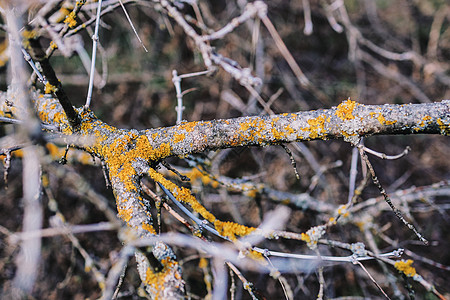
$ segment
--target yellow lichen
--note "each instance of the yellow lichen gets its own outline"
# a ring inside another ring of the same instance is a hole
[[[37,34],[38,33],[34,30],[25,30],[27,29],[23,30],[22,35],[22,36],[24,39],[25,40],[36,38]]]
[[[45,85],[44,93],[46,94],[50,94],[54,92],[56,92],[57,88],[57,87],[52,85],[47,81]]]
[[[443,122],[441,118],[438,118],[437,121],[437,123],[441,131],[441,134],[446,135],[450,135],[450,128],[448,123],[446,124]]]
[[[349,216],[349,213],[347,209],[347,205],[341,205],[340,207],[339,205],[338,212],[337,210],[338,215],[343,217],[345,218]]]
[[[371,117],[376,117],[380,124],[385,125],[391,125],[397,123],[397,121],[396,120],[390,121],[386,121],[385,117],[380,113],[371,112],[369,113]]]
[[[200,258],[198,266],[203,269],[207,267],[208,265],[208,261],[207,259],[202,257],[203,258]]]
[[[311,244],[311,239],[309,235],[305,233],[301,233],[301,240],[304,241],[309,244],[310,242]]]
[[[197,126],[198,122],[186,122],[188,123],[183,123],[176,126],[178,127],[180,131],[186,131],[188,133],[192,132],[195,128]],[[209,122],[204,122],[207,123],[203,125],[210,124],[210,122]]]
[[[55,160],[56,159],[60,158],[64,153],[64,151],[60,151],[62,150],[54,144],[50,143],[48,143],[47,142],[46,147],[49,152],[49,156],[50,154],[51,158]]]
[[[185,138],[185,134],[179,134],[175,133],[173,136],[173,142],[176,143],[183,141]]]
[[[217,220],[215,216],[211,213],[201,204],[195,198],[191,193],[189,189],[182,187],[177,186],[177,185],[163,177],[160,173],[156,172],[154,169],[150,168],[148,171],[149,176],[155,181],[161,183],[165,188],[169,190],[178,201],[186,203],[190,205],[193,210],[199,214],[205,219],[209,222],[213,224],[218,232],[225,236],[229,237],[230,239],[234,239],[238,236],[242,236],[246,235],[255,230],[255,228],[246,226],[231,222],[224,222]]]
[[[316,249],[318,241],[325,233],[326,226],[324,225],[320,225],[322,226],[316,226],[311,228],[305,233],[301,233],[301,240],[305,241],[310,249]]]
[[[143,223],[142,226],[143,229],[151,233],[152,234],[156,234],[156,232],[154,228],[151,224],[145,223]]]
[[[78,156],[77,160],[82,164],[86,164],[86,165],[91,163],[92,159],[92,156],[86,153],[82,153]]]
[[[345,217],[347,217],[349,214],[347,210],[347,205],[341,205],[338,209],[337,214],[338,212],[338,215]]]
[[[326,121],[325,115],[319,115],[318,117],[307,120],[309,127],[303,128],[301,129],[304,131],[309,131],[309,137],[310,139],[314,139],[320,136],[324,130],[324,126]]]
[[[411,277],[415,276],[417,274],[415,268],[411,266],[413,262],[413,260],[409,259],[405,261],[405,260],[396,261],[394,265],[395,268],[406,275],[406,276]]]
[[[250,127],[250,124],[248,122],[244,122],[240,124],[240,130],[238,131],[242,132],[246,132]]]
[[[73,28],[77,25],[76,16],[76,15],[74,11],[71,11],[66,17],[64,21],[64,23],[69,24],[67,25],[71,28]]]
[[[244,195],[248,196],[246,197],[255,198],[257,195],[257,189],[253,189],[245,191],[244,190]]]
[[[118,216],[123,220],[128,223],[131,220],[132,216],[132,209],[123,209],[118,206]]]
[[[41,180],[43,188],[44,187],[48,187],[49,183],[49,179],[47,175],[43,174],[45,175],[42,175]]]
[[[267,264],[267,263],[262,253],[258,252],[254,250],[250,250],[244,254],[248,257],[252,259],[256,260],[265,265]]]
[[[201,181],[203,185],[209,185],[213,187],[213,188],[217,188],[219,185],[219,183],[213,176],[201,171],[197,168],[192,168],[190,171],[184,174],[186,176],[192,181],[190,182],[195,182],[199,180]]]
[[[145,273],[145,283],[155,289],[157,293],[161,293],[164,289],[165,285],[166,285],[169,278],[173,276],[176,278],[180,278],[178,273],[176,270],[178,263],[174,260],[170,258],[165,258],[160,261],[163,267],[163,269],[157,272],[153,271],[151,267],[148,267]],[[160,297],[157,295],[155,295],[155,299],[158,299]]]
[[[76,6],[79,7],[83,6],[86,2],[86,0],[79,0],[77,1],[76,2]]]
[[[230,238],[231,240],[235,240],[237,235],[238,236],[245,236],[249,234],[255,230],[257,228],[250,227],[232,222],[224,222],[217,220],[213,223],[217,231],[223,236]]]
[[[340,119],[344,121],[353,119],[355,118],[352,113],[357,104],[357,102],[356,101],[352,101],[349,99],[345,101],[344,101],[340,104],[337,107],[337,109],[335,113]]]
[[[53,49],[57,49],[58,47],[58,45],[53,41],[51,41],[50,44],[50,48]]]

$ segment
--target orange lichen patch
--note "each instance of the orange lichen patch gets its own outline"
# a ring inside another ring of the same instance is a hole
[[[208,265],[208,261],[207,259],[202,257],[203,258],[200,258],[198,266],[200,267],[198,268],[202,268],[202,269],[207,267]]]
[[[144,283],[150,286],[156,292],[155,299],[162,299],[163,292],[164,288],[170,280],[171,277],[175,277],[176,279],[180,279],[180,275],[177,271],[178,267],[178,262],[168,257],[163,259],[160,261],[163,267],[164,268],[156,273],[151,267],[148,267],[145,274],[145,278]]]
[[[6,65],[7,61],[9,61],[9,53],[8,48],[9,50],[9,46],[8,41],[10,40],[6,38],[1,42],[0,43],[0,67],[2,67]]]
[[[57,146],[56,145],[51,143],[47,143],[45,147],[49,151],[49,155],[50,155],[52,159],[56,159],[64,155],[64,151],[65,150],[61,151],[63,149],[61,149]]]
[[[305,241],[306,242],[308,247],[313,250],[317,248],[317,244],[318,240],[325,234],[326,225],[322,225],[320,226],[316,226],[309,229],[306,233],[302,233],[301,236],[301,240]]]
[[[354,223],[359,229],[362,232],[364,232],[366,228],[366,224],[368,223],[362,221],[358,221]]]
[[[131,220],[133,211],[132,209],[122,209],[119,205],[118,208],[118,216],[123,220],[128,223]]]
[[[0,116],[6,117],[10,117],[14,118],[14,116],[17,110],[16,107],[9,105],[8,105],[6,101],[4,101],[0,103]]]
[[[255,198],[257,196],[258,192],[258,190],[256,189],[252,189],[250,190],[244,191],[244,195],[246,195],[248,197]]]
[[[309,138],[314,139],[320,136],[320,135],[324,130],[324,125],[327,120],[325,115],[321,115],[317,117],[312,119],[307,120],[309,127],[302,128],[303,131],[309,131]]]
[[[185,176],[190,177],[188,178],[192,181],[195,181],[203,176],[202,172],[198,169],[196,168],[192,168],[190,171],[184,174]]]
[[[77,25],[76,16],[76,15],[74,11],[71,11],[66,17],[64,21],[64,23],[69,24],[67,25],[71,28],[73,28]]]
[[[242,250],[241,253],[248,257],[257,261],[258,261],[264,265],[267,265],[267,262],[262,253],[259,252],[251,249],[246,251],[243,254]]]
[[[93,160],[93,157],[87,153],[84,152],[79,154],[76,160],[82,164],[88,165],[89,163],[90,165]]]
[[[346,212],[347,206],[345,205],[341,205],[338,209],[338,211],[337,211],[339,215],[341,215]]]
[[[142,229],[143,229],[147,231],[152,234],[156,235],[157,234],[154,228],[151,224],[145,223],[142,224]]]
[[[58,47],[58,45],[53,41],[51,41],[50,44],[50,48],[53,49],[57,49]]]
[[[217,188],[219,185],[219,183],[213,176],[201,171],[197,168],[193,168],[188,172],[184,174],[184,175],[190,178],[191,182],[194,182],[198,180],[201,180],[202,184],[205,185],[210,185],[214,188]]]
[[[428,116],[424,116],[422,119],[425,121],[431,120],[432,118],[431,117],[427,115]]]
[[[41,182],[43,187],[48,187],[49,185],[49,179],[47,175],[45,174],[44,173],[41,177]]]
[[[177,126],[181,131],[184,130],[188,133],[192,132],[195,128],[199,122],[188,122],[177,125]],[[207,123],[211,123],[209,122],[204,122]]]
[[[290,125],[286,125],[282,131],[281,129],[281,131],[275,128],[274,124],[275,120],[273,120],[272,123],[271,133],[274,138],[277,139],[281,139],[286,137],[289,135],[294,133],[295,132],[294,129],[292,129]]]
[[[38,115],[41,121],[45,123],[49,123],[49,117],[47,113],[43,110],[41,110]]]
[[[178,201],[189,204],[193,210],[201,215],[202,217],[215,226],[219,233],[223,234],[225,236],[235,239],[236,236],[242,236],[246,235],[255,230],[255,228],[246,226],[231,222],[224,222],[217,220],[215,216],[211,213],[201,204],[195,198],[191,193],[189,189],[182,187],[177,186],[177,185],[163,177],[162,175],[151,168],[149,168],[148,173],[153,180],[162,184],[165,188],[169,190]]]
[[[245,236],[249,234],[255,230],[257,228],[250,227],[232,222],[224,222],[217,220],[213,223],[216,229],[219,233],[221,235],[230,238],[231,240],[235,240],[237,235],[238,236]]]
[[[49,94],[55,92],[57,89],[57,87],[52,85],[48,82],[46,82],[44,92],[46,93],[44,94]]]
[[[376,117],[380,124],[385,125],[391,125],[397,123],[397,121],[396,120],[390,121],[386,121],[385,117],[380,113],[371,112],[369,113],[371,117]]]
[[[72,130],[69,125],[68,127],[67,118],[64,112],[58,112],[53,115],[53,120],[56,124],[60,124],[60,125],[64,124],[64,126],[60,126],[61,130],[62,130],[63,134],[70,135],[72,134]]]
[[[438,117],[437,122],[437,123],[441,131],[441,134],[446,135],[450,135],[450,126],[449,126],[450,124],[445,124],[440,117],[439,119]]]
[[[244,122],[240,124],[240,132],[245,132],[250,128],[250,124],[248,122]]]
[[[347,209],[347,205],[341,205],[340,207],[339,205],[338,212],[337,210],[338,215],[343,217],[345,218],[349,216],[349,213]]]
[[[12,156],[19,158],[23,158],[24,153],[22,149],[19,149],[13,152],[10,152],[14,155]]]
[[[37,31],[35,30],[28,30],[26,29],[22,31],[22,38],[23,36],[22,43],[24,48],[28,48],[29,46],[29,40],[37,37]]]
[[[406,275],[406,276],[411,277],[415,276],[417,274],[415,268],[411,266],[413,262],[413,260],[409,259],[405,261],[405,260],[396,261],[394,265],[395,268]]]
[[[294,133],[295,132],[293,128],[289,125],[288,124],[285,128],[287,134],[285,135],[289,135]]]
[[[305,243],[310,243],[311,241],[311,240],[308,234],[304,233],[301,233],[301,240],[307,242]]]
[[[257,260],[264,261],[265,263],[265,259],[262,253],[258,252],[254,250],[251,250],[249,254],[250,257]]]
[[[64,152],[61,153],[59,147],[54,144],[47,143],[49,144],[45,145],[45,148],[47,148],[48,152],[52,158],[53,159],[60,156],[60,154],[64,154]]]
[[[255,119],[253,120],[247,120],[243,121],[239,124],[240,128],[237,132],[244,133],[245,133],[252,138],[257,138],[258,141],[260,141],[262,137],[262,133],[261,132],[264,127],[265,127],[265,123],[261,120]],[[238,143],[243,142],[243,138],[241,134],[237,134],[236,133],[235,138]],[[272,126],[274,122],[275,121],[272,121]]]
[[[346,120],[350,120],[355,118],[352,113],[357,104],[357,102],[356,101],[352,101],[349,99],[345,101],[344,101],[340,104],[337,107],[337,109],[335,113],[340,119],[344,121]]]
[[[179,187],[172,182],[166,179],[159,173],[154,170],[151,167],[148,171],[149,176],[155,181],[160,183],[173,194],[176,199],[181,202],[188,203],[193,209],[195,211],[201,215],[207,220],[212,223],[216,220],[215,216],[206,210],[195,198],[190,192],[189,190],[183,187]]]

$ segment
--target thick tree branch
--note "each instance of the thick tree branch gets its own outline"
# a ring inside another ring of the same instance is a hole
[[[437,103],[423,104],[391,105],[365,105],[348,100],[335,107],[321,110],[257,117],[246,117],[233,119],[196,122],[190,122],[167,128],[148,129],[145,134],[153,148],[164,148],[168,151],[162,156],[180,155],[214,149],[242,146],[261,146],[298,141],[337,139],[342,138],[351,141],[363,137],[374,135],[414,134],[422,133],[449,135],[450,118],[450,101],[446,100]]]
[[[390,105],[365,105],[347,99],[335,108],[267,116],[258,116],[219,120],[194,122],[187,122],[171,127],[149,129],[144,131],[118,129],[108,125],[100,120],[91,112],[80,112],[81,118],[81,128],[79,134],[99,137],[94,146],[85,149],[105,160],[111,157],[130,155],[129,151],[135,151],[136,157],[148,162],[155,162],[170,156],[183,155],[209,150],[243,146],[262,146],[299,141],[338,139],[342,138],[352,142],[356,139],[373,135],[422,134],[433,134],[450,135],[450,100],[444,100],[440,102],[422,104]],[[56,125],[65,133],[70,134],[67,120],[60,114],[61,110],[52,99],[41,100],[37,102],[39,115],[44,123]],[[110,148],[112,145],[121,146],[120,151]]]

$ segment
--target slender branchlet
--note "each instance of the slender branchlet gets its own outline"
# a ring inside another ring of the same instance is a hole
[[[45,88],[45,92],[53,94],[61,105],[67,117],[67,120],[73,131],[77,131],[80,124],[80,119],[62,85],[49,61],[49,59],[42,47],[34,29],[28,28],[23,35],[24,37],[23,43],[34,62],[38,62],[40,65],[41,71],[46,81]]]
[[[375,184],[384,198],[385,201],[390,207],[399,220],[411,230],[413,231],[420,241],[421,241],[426,245],[430,244],[423,236],[415,227],[415,226],[406,220],[403,216],[400,210],[396,208],[392,202],[390,197],[382,186],[380,182],[377,177],[373,167],[369,160],[368,156],[364,151],[362,146],[359,146],[359,151],[363,161],[365,162],[368,168],[372,178],[373,183]]]

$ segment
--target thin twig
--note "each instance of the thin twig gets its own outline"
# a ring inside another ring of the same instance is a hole
[[[385,154],[386,153],[381,153],[373,150],[365,146],[363,146],[363,150],[366,152],[376,156],[382,159],[393,160],[398,159],[408,154],[411,149],[408,145],[407,147],[403,150],[403,152],[397,155],[390,156]]]
[[[294,170],[295,175],[297,180],[300,180],[300,176],[298,172],[296,162],[293,156],[291,151],[286,145],[282,144],[280,144],[281,146],[286,152],[289,156],[291,161],[291,164]]]
[[[148,51],[144,44],[140,38],[137,32],[129,15],[124,5],[123,4],[122,0],[119,0],[119,2],[123,10],[130,25],[136,36],[143,48],[145,52],[149,52]]]
[[[311,10],[309,0],[302,0],[304,15],[305,26],[303,31],[305,35],[311,35],[313,31],[313,24],[311,18]]]
[[[413,224],[409,223],[403,216],[400,210],[397,209],[392,202],[389,196],[380,183],[376,175],[372,165],[369,160],[367,155],[364,151],[362,146],[358,146],[359,151],[362,158],[366,164],[372,177],[372,180],[377,187],[384,198],[385,202],[388,204],[399,220],[401,220],[408,228],[414,232],[421,242],[422,241],[427,246],[429,243],[418,231]]]
[[[391,299],[382,288],[378,283],[371,275],[361,262],[355,260],[355,262],[354,263],[359,265],[363,270],[369,277],[371,280],[377,287],[386,298],[390,300]]]
[[[101,13],[102,0],[99,0],[98,3],[97,12],[94,35],[92,37],[93,43],[92,56],[90,74],[88,92],[85,106],[84,107],[85,110],[89,108],[91,101],[93,89],[95,73],[95,66],[96,60],[97,44],[99,39],[98,32],[99,25],[100,21]]]
[[[352,152],[351,166],[350,170],[349,187],[348,202],[351,202],[352,199],[355,191],[355,186],[356,178],[358,171],[357,172],[358,158],[358,149],[355,147],[353,147]]]

